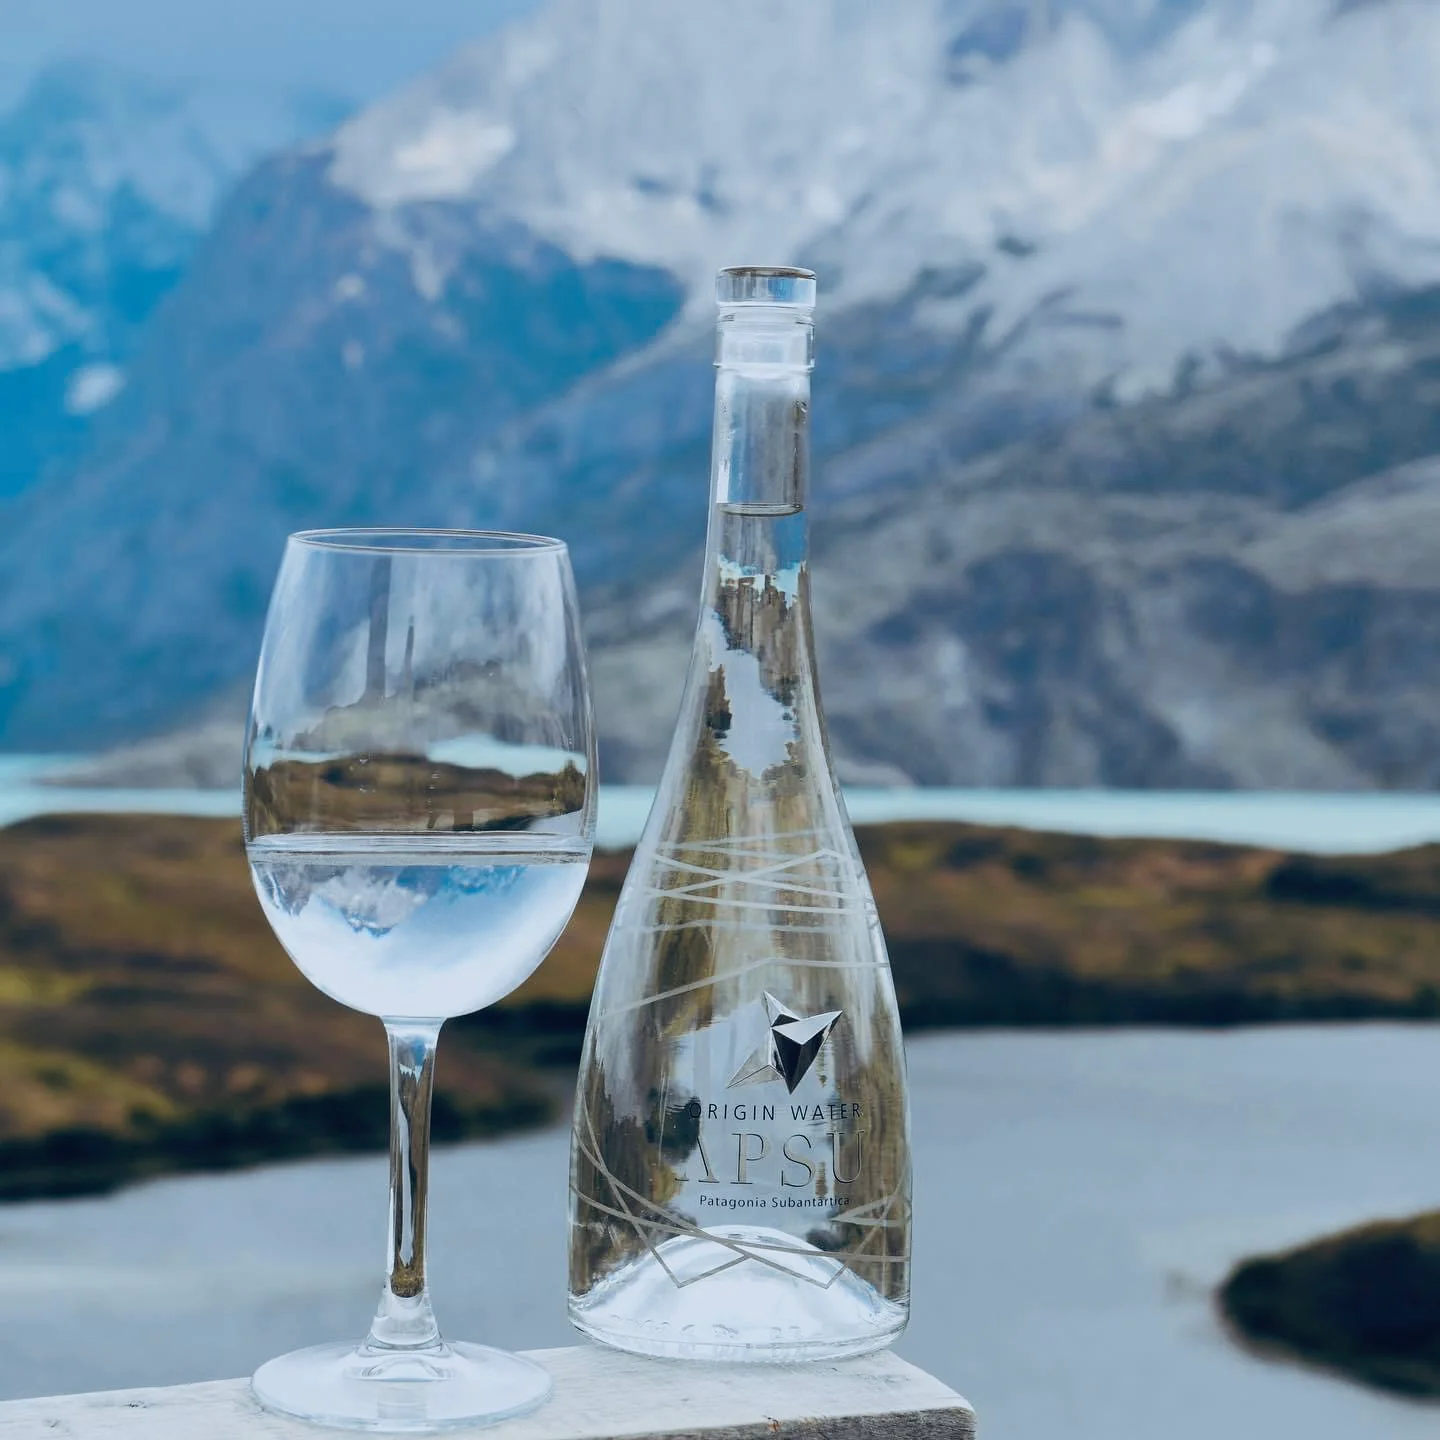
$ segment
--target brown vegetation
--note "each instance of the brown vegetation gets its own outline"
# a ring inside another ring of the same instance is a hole
[[[0,1197],[94,1189],[139,1174],[383,1144],[385,1124],[383,1045],[376,1021],[346,1010],[310,987],[277,947],[251,889],[237,822],[154,816],[50,816],[0,830]],[[861,831],[861,845],[884,922],[906,1025],[1228,1023],[1308,1019],[1433,1018],[1440,1008],[1440,846],[1379,857],[1320,859],[1191,842],[1092,839],[940,823],[899,823]],[[545,1119],[569,1076],[553,1067],[577,1054],[596,964],[629,856],[598,855],[574,922],[542,968],[501,1006],[446,1027],[434,1124],[442,1140]]]
[[[407,828],[422,831],[466,832],[520,828],[536,819],[580,811],[585,797],[584,778],[572,763],[554,773],[516,776],[502,771],[435,762],[422,755],[360,753],[318,761],[284,759],[254,771],[247,792],[251,836],[283,832],[294,817],[305,816],[308,828],[328,833]]]
[[[894,824],[860,832],[861,846],[885,927],[904,1018],[908,1025],[1177,1023],[1202,1025],[1366,1018],[1435,1018],[1440,1006],[1440,845],[1375,857],[1317,858],[1202,842],[1092,838],[942,824]]]
[[[50,816],[0,831],[0,1197],[82,1192],[152,1171],[227,1165],[288,1155],[383,1147],[388,1120],[384,1041],[378,1022],[336,1004],[310,986],[278,948],[254,898],[236,822],[152,816]],[[537,1122],[552,1113],[552,1091],[534,1073],[459,1036],[442,1047],[434,1122],[437,1136],[451,1138]]]

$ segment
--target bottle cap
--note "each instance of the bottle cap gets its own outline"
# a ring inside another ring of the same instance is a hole
[[[811,311],[816,303],[816,278],[813,271],[790,267],[735,266],[722,268],[717,276],[716,291],[717,304],[723,307],[742,305],[786,306]]]

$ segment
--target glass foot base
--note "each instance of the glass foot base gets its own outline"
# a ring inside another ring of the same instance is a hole
[[[542,1367],[521,1356],[467,1342],[446,1343],[431,1351],[390,1351],[338,1341],[294,1351],[263,1364],[252,1378],[252,1390],[264,1408],[314,1423],[374,1433],[427,1434],[497,1421],[527,1413],[551,1395],[552,1379]]]

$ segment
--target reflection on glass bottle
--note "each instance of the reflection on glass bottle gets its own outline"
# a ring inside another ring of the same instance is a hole
[[[677,730],[653,810],[624,887],[597,980],[579,1081],[572,1148],[570,1315],[591,1336],[629,1351],[712,1360],[783,1361],[859,1354],[888,1344],[906,1324],[909,1288],[910,1172],[904,1063],[893,985],[876,912],[829,760],[817,689],[809,614],[805,505],[814,278],[805,271],[742,269],[721,272],[711,517],[700,619]]]

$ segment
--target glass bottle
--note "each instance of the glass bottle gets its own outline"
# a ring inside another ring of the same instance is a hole
[[[800,269],[735,268],[720,272],[711,507],[700,617],[677,728],[655,802],[621,894],[594,992],[577,1092],[571,1159],[570,1318],[588,1336],[631,1352],[717,1361],[832,1359],[882,1348],[905,1328],[909,1291],[910,1166],[904,1058],[892,979],[874,904],[829,757],[818,695],[808,599],[806,500],[815,276]]]

